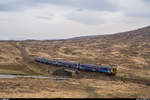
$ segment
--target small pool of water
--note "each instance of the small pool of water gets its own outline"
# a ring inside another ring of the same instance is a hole
[[[45,78],[49,78],[50,77],[38,76],[31,76],[19,75],[0,75],[0,78],[17,78],[21,77],[26,78],[43,78],[41,79]]]
[[[33,78],[46,79],[55,80],[59,81],[68,80],[72,80],[72,78],[64,77],[51,76],[47,77],[43,76],[33,76],[19,75],[6,75],[0,74],[0,79],[5,78]]]

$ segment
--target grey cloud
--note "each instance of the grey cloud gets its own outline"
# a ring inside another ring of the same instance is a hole
[[[52,20],[52,17],[48,16],[39,16],[36,18],[47,20]]]
[[[150,18],[150,11],[149,13],[150,5],[149,7],[150,3],[150,0],[124,0],[126,1],[122,0],[118,0],[120,1],[119,7],[120,5],[120,11],[122,12],[127,16],[135,17],[144,18]]]
[[[5,5],[1,4],[0,5],[0,11],[10,11],[11,9],[11,8]]]
[[[96,10],[97,10],[100,11],[98,10],[103,11],[114,11],[118,10],[118,7],[110,3],[109,0],[79,0],[82,1],[74,6],[76,6],[83,9]]]
[[[38,6],[44,4],[50,4],[60,6],[72,7],[77,9],[78,11],[87,10],[105,11],[111,11],[109,12],[118,11],[122,12],[127,16],[144,17],[150,17],[149,8],[150,10],[149,4],[150,6],[150,0],[114,0],[116,1],[110,0],[4,0],[0,1],[0,11],[18,11],[22,10],[26,8]],[[124,6],[125,4],[125,8]]]
[[[13,2],[3,3],[0,2],[0,11],[13,11],[17,10],[21,8],[21,9],[29,6],[33,6],[31,7],[38,5],[46,3],[49,4],[59,5],[59,6],[61,5],[71,7],[82,9],[95,10],[104,10],[113,11],[117,10],[117,7],[110,3],[109,0],[13,0]]]
[[[103,24],[104,22],[101,17],[96,14],[85,11],[76,11],[78,12],[73,12],[67,15],[66,17],[69,21],[70,20],[77,22],[81,24],[94,25]]]
[[[150,16],[150,13],[148,12],[135,12],[137,13],[131,12],[126,12],[125,14],[128,16],[141,18],[148,18],[149,20]]]

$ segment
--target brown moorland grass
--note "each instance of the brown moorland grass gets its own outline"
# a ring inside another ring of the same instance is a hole
[[[127,83],[120,81],[101,80],[93,79],[76,79],[60,81],[47,79],[43,79],[27,78],[16,78],[14,79],[0,79],[0,97],[3,98],[93,98],[91,97],[100,98],[120,98],[118,97],[127,98],[125,97],[134,98],[141,98],[145,97],[148,98],[150,97],[149,90],[150,92],[150,87],[145,86],[145,85],[128,82]]]
[[[117,76],[123,78],[140,79],[141,81],[150,80],[150,34],[150,27],[137,30],[128,32],[105,36],[99,36],[92,38],[81,38],[64,40],[38,41],[22,41],[14,42],[10,41],[4,42],[0,42],[0,74],[8,74],[43,75],[49,76],[57,69],[59,69],[59,67],[32,62],[34,56],[38,56],[43,57],[55,59],[60,59],[68,61],[72,61],[81,63],[103,65],[115,65],[118,67]],[[95,74],[89,73],[84,75],[87,76],[81,79],[75,79],[72,81],[67,80],[62,82],[57,82],[53,80],[44,79],[28,79],[24,78],[14,79],[0,79],[1,88],[0,95],[2,97],[133,97],[140,98],[145,97],[149,98],[150,97],[149,93],[150,89],[149,85],[128,81],[114,79],[110,79],[113,77],[107,77],[101,74]],[[88,79],[89,75],[95,78]]]

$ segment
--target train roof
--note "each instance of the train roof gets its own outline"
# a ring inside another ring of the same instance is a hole
[[[79,64],[76,62],[72,62],[60,60],[54,60],[46,58],[35,56],[33,57],[42,59],[46,60],[50,60],[53,61],[66,63],[71,64]],[[112,68],[114,66],[107,66],[99,65],[87,64],[81,64],[79,65],[83,65],[91,67],[104,68]]]
[[[71,64],[77,64],[79,63],[73,62],[71,62],[60,60],[57,61],[60,62]]]
[[[83,65],[93,67],[97,67],[97,65],[87,64],[80,64]]]
[[[113,68],[110,66],[105,66],[99,65],[87,64],[82,64],[80,65],[90,66],[88,67],[92,67],[103,68],[101,67],[105,68],[103,67],[108,68]]]
[[[112,68],[112,66],[106,66],[98,65],[98,67],[103,67],[108,68]]]

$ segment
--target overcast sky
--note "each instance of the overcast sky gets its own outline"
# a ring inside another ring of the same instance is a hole
[[[0,0],[0,40],[19,39],[52,39],[69,38],[78,36],[95,35],[109,34],[121,32],[130,30],[142,27],[149,26],[150,24],[150,0]]]

